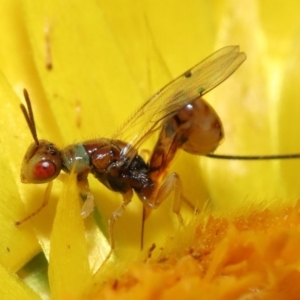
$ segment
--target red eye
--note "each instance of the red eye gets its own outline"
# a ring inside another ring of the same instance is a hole
[[[55,174],[56,170],[55,164],[52,161],[46,160],[42,161],[41,161],[36,164],[33,170],[34,177],[39,180],[45,180],[50,178]]]

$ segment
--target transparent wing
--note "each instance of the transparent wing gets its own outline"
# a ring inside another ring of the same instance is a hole
[[[239,46],[227,46],[217,51],[189,70],[168,84],[164,87],[141,106],[127,121],[113,137],[115,139],[121,139],[128,142],[128,147],[124,149],[123,154],[127,155],[130,149],[137,148],[155,131],[160,128],[166,119],[171,117],[177,113],[181,108],[207,93],[225,80],[239,67],[246,58],[245,53],[239,51]]]

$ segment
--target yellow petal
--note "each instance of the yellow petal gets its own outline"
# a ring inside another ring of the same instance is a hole
[[[0,98],[4,100],[1,105],[0,116],[0,124],[1,128],[9,128],[9,130],[2,130],[1,136],[2,142],[0,143],[1,155],[0,165],[2,186],[1,189],[1,217],[0,219],[2,231],[0,242],[2,246],[1,263],[12,270],[16,271],[21,267],[38,252],[40,248],[29,224],[23,224],[24,226],[17,227],[15,223],[24,217],[25,213],[19,189],[20,159],[23,155],[21,147],[18,147],[18,143],[23,144],[24,140],[24,136],[20,128],[20,123],[16,121],[14,112],[19,111],[19,100],[14,93],[0,72]]]
[[[34,292],[22,281],[18,278],[18,276],[13,273],[1,264],[0,267],[0,273],[1,279],[0,281],[1,297],[8,300],[19,299],[37,300],[42,299]]]
[[[91,280],[91,273],[88,260],[88,249],[85,237],[85,231],[83,221],[80,215],[80,211],[78,195],[78,191],[76,185],[75,175],[73,174],[68,177],[58,203],[54,223],[52,228],[49,267],[49,278],[51,293],[51,297],[54,299],[76,298],[84,292]]]

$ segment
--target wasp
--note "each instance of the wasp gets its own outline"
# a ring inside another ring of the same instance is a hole
[[[113,230],[115,222],[122,214],[126,207],[130,202],[135,192],[143,204],[145,218],[165,200],[174,190],[173,211],[182,223],[180,208],[182,200],[180,179],[177,173],[168,174],[167,170],[176,153],[180,149],[192,154],[205,155],[212,152],[217,148],[224,136],[222,124],[220,119],[215,111],[202,97],[229,77],[246,59],[245,53],[241,52],[238,46],[227,46],[217,51],[192,68],[187,71],[164,87],[143,104],[136,112],[116,133],[111,139],[103,138],[89,140],[71,145],[61,149],[50,141],[38,139],[31,102],[28,93],[24,89],[24,96],[28,107],[20,104],[34,141],[29,147],[23,160],[21,171],[21,182],[38,184],[53,181],[62,170],[67,173],[75,172],[77,179],[77,185],[81,194],[85,199],[81,213],[83,218],[87,217],[92,211],[94,207],[94,198],[89,188],[88,175],[92,174],[107,188],[122,195],[124,201],[112,214],[109,221],[109,228],[111,251],[115,248]],[[157,141],[148,160],[144,159],[139,151],[140,147],[155,132],[159,133]]]

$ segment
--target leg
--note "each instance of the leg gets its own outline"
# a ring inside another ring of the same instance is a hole
[[[182,195],[181,194],[182,199],[191,210],[196,214],[200,213],[199,212],[197,208],[186,198]]]
[[[104,265],[109,259],[113,253],[113,252],[115,248],[114,231],[114,227],[115,221],[119,218],[120,218],[126,207],[131,201],[132,197],[133,197],[133,193],[132,189],[128,191],[123,195],[123,202],[120,207],[113,212],[108,223],[109,227],[109,233],[110,243],[111,249],[109,253],[105,259],[102,265]]]
[[[81,216],[83,219],[87,217],[93,212],[95,204],[94,203],[94,197],[92,193],[90,192],[89,185],[87,177],[88,176],[88,172],[86,172],[84,173],[78,174],[77,179],[77,185],[81,193],[85,199],[84,203],[81,209]]]
[[[113,233],[115,221],[119,218],[120,218],[126,207],[131,201],[132,197],[133,197],[133,193],[132,189],[131,189],[123,195],[123,202],[119,208],[113,212],[109,221],[109,227],[110,243],[112,250],[115,248],[114,234]]]
[[[27,216],[20,220],[15,222],[15,226],[19,226],[23,224],[23,223],[27,221],[39,213],[48,203],[51,191],[52,185],[53,185],[53,181],[52,181],[48,183],[45,193],[44,198],[44,200],[41,206],[36,210]]]
[[[93,211],[95,206],[94,199],[94,197],[92,193],[88,193],[87,195],[86,193],[86,200],[85,200],[83,205],[81,209],[81,217],[84,219],[90,215]]]
[[[141,240],[141,250],[143,249],[144,239],[144,228],[145,228],[144,224],[146,220],[150,214],[152,210],[158,208],[163,201],[168,197],[170,193],[174,190],[174,195],[173,206],[172,210],[177,216],[181,225],[184,225],[183,219],[180,213],[180,209],[182,200],[185,201],[185,198],[181,194],[181,182],[179,177],[177,173],[173,173],[169,175],[158,189],[152,198],[149,199],[144,202],[142,219]]]
[[[170,193],[174,190],[174,195],[173,206],[172,211],[176,214],[178,218],[180,223],[183,225],[183,219],[180,213],[181,203],[183,198],[181,194],[181,182],[179,177],[177,173],[171,173],[165,180],[159,188],[155,197],[153,201],[147,202],[148,206],[154,209],[160,206],[161,203],[168,197]]]

